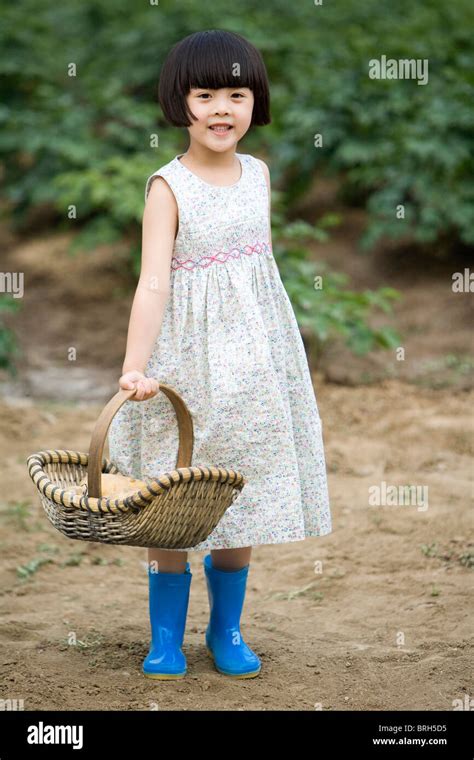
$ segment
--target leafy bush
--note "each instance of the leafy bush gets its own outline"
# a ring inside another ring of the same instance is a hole
[[[471,107],[473,92],[471,73],[474,63],[472,36],[474,5],[468,0],[446,3],[436,0],[416,4],[408,0],[347,0],[337,3],[291,3],[281,0],[258,4],[250,0],[235,5],[219,0],[207,5],[188,0],[172,5],[129,4],[128,0],[70,0],[61,6],[51,0],[26,0],[3,8],[0,68],[4,82],[0,112],[0,159],[3,163],[7,193],[19,224],[29,206],[48,201],[60,211],[76,203],[80,220],[94,221],[99,241],[138,222],[145,176],[181,150],[188,133],[167,126],[155,101],[160,64],[172,44],[193,31],[208,28],[231,28],[249,38],[263,52],[271,81],[273,122],[264,129],[250,130],[245,149],[269,155],[274,179],[285,188],[287,202],[303,194],[314,177],[329,172],[340,175],[344,197],[367,205],[369,224],[363,242],[368,247],[383,235],[432,243],[455,238],[469,245],[474,239],[474,192],[468,159],[473,147]],[[429,83],[424,86],[409,80],[372,80],[368,75],[369,61],[383,54],[390,58],[426,58],[429,62]],[[405,205],[405,220],[394,218],[397,204]],[[159,136],[159,153],[149,146],[152,134]],[[323,148],[314,148],[314,134],[323,134]],[[76,76],[69,76],[71,63],[77,66]]]
[[[51,0],[27,0],[5,6],[0,31],[0,69],[4,85],[0,114],[0,155],[7,198],[16,224],[24,225],[29,208],[45,203],[53,206],[66,227],[78,223],[74,249],[114,241],[126,234],[131,241],[130,264],[137,273],[145,178],[187,146],[187,132],[167,125],[155,100],[161,62],[172,45],[187,34],[205,28],[225,28],[243,34],[261,50],[270,74],[273,122],[263,129],[251,129],[240,150],[268,158],[274,186],[283,189],[285,209],[306,192],[313,179],[332,173],[340,179],[343,200],[367,207],[369,221],[361,244],[369,248],[382,237],[412,239],[438,250],[448,241],[474,242],[474,192],[469,161],[474,143],[471,118],[474,8],[469,0],[446,3],[436,0],[414,3],[410,0],[347,0],[337,3],[289,3],[285,0],[199,3],[189,0],[170,5],[134,4],[124,0],[71,0],[59,5]],[[309,262],[303,241],[320,237],[321,227],[287,225],[281,216],[280,228],[274,229],[276,256],[300,323],[322,341],[335,330],[343,333],[354,350],[393,345],[394,335],[389,329],[370,330],[365,321],[374,307],[387,310],[396,293],[391,289],[356,294],[344,289],[346,278]],[[368,75],[369,60],[379,57],[429,59],[429,84],[422,86],[411,80],[372,80]],[[324,287],[319,293],[311,286],[316,273],[323,273]],[[396,219],[396,206],[405,207],[405,219]],[[315,148],[314,135],[323,135],[323,147]],[[9,354],[8,339],[3,332],[3,355]]]
[[[311,260],[308,255],[308,245],[310,241],[325,242],[328,236],[327,229],[338,225],[340,220],[336,215],[326,215],[314,226],[300,220],[290,223],[285,222],[283,215],[277,211],[272,214],[273,249],[280,273],[302,331],[307,335],[313,362],[317,363],[325,344],[339,334],[345,338],[345,343],[355,354],[362,355],[378,348],[394,348],[400,344],[401,336],[392,327],[371,328],[368,321],[373,309],[380,309],[387,313],[391,312],[391,303],[400,297],[400,293],[391,287],[382,287],[376,291],[366,290],[362,293],[345,289],[349,278],[345,274],[330,271],[324,262]]]

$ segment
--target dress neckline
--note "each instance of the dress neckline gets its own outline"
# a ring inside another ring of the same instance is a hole
[[[185,166],[179,159],[185,154],[183,153],[177,155],[174,159],[179,166],[194,177],[203,184],[209,187],[217,189],[229,189],[237,187],[242,181],[244,176],[245,170],[245,162],[240,159],[242,154],[236,153],[235,154],[238,159],[241,166],[241,175],[239,179],[234,183],[230,185],[218,185],[210,183],[204,180]]]

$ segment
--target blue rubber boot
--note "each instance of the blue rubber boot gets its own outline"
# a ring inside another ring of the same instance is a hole
[[[261,662],[257,655],[251,650],[243,640],[240,630],[240,618],[245,597],[249,564],[236,571],[226,571],[215,568],[212,563],[212,557],[209,553],[203,559],[210,609],[210,618],[205,635],[207,651],[213,659],[216,669],[223,674],[237,678],[251,678],[257,676],[261,669]]]
[[[152,638],[149,652],[143,663],[142,671],[145,676],[150,678],[164,680],[181,678],[185,676],[187,667],[186,659],[181,648],[184,636],[192,575],[188,562],[184,573],[176,573],[154,572],[148,567],[149,591],[149,608]]]

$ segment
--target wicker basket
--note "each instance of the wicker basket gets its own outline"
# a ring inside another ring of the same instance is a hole
[[[28,471],[37,488],[46,514],[53,526],[69,538],[96,542],[173,549],[192,547],[205,540],[240,493],[246,482],[241,473],[215,466],[191,466],[194,439],[192,418],[184,401],[172,387],[160,383],[159,388],[172,402],[178,420],[179,442],[176,469],[147,482],[147,487],[125,498],[114,499],[102,497],[101,486],[101,473],[119,473],[118,468],[109,460],[102,456],[105,441],[110,424],[117,411],[137,391],[120,389],[110,400],[100,414],[92,435],[89,454],[64,450],[46,450],[30,455],[27,460]],[[86,495],[75,495],[67,489],[78,485],[86,474],[88,490]]]

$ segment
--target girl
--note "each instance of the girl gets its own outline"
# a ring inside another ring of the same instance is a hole
[[[145,193],[141,272],[132,308],[120,388],[137,390],[115,415],[109,431],[109,455],[122,473],[142,480],[175,469],[179,435],[174,411],[165,394],[158,394],[158,381],[172,386],[182,395],[193,418],[195,435],[193,464],[208,464],[241,470],[248,482],[206,541],[182,550],[148,549],[149,605],[152,639],[149,653],[143,664],[144,676],[161,679],[184,677],[187,663],[182,650],[191,579],[187,551],[210,550],[203,560],[211,614],[204,641],[218,671],[236,678],[254,677],[261,671],[260,659],[241,638],[240,623],[252,546],[291,542],[332,532],[320,418],[299,327],[272,253],[270,221],[270,179],[267,164],[247,153],[236,153],[236,147],[250,127],[270,124],[268,78],[261,54],[240,35],[220,30],[192,33],[170,51],[160,74],[159,102],[169,123],[189,130],[189,147],[147,178]]]

